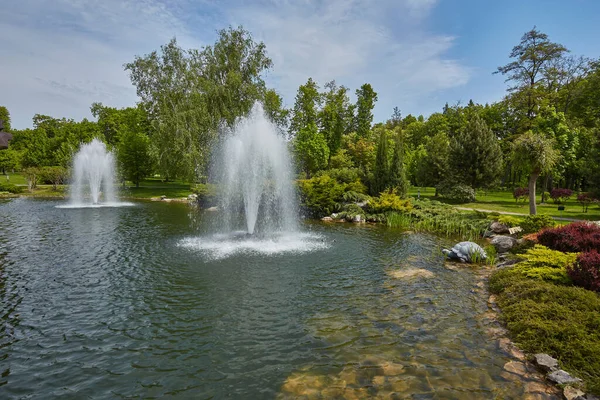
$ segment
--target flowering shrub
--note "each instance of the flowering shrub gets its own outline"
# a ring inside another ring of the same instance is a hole
[[[527,188],[520,187],[515,189],[514,188],[513,196],[515,199],[518,203],[521,199],[524,203],[526,201],[529,195],[529,189]]]
[[[582,210],[585,214],[588,210],[589,205],[596,200],[593,194],[588,192],[589,193],[581,193],[577,196],[577,200],[582,206]]]
[[[600,226],[585,222],[578,222],[564,226],[545,230],[538,234],[538,240],[540,244],[552,249],[565,252],[577,252],[590,251],[596,249],[600,249]]]
[[[550,192],[550,196],[556,204],[563,202],[567,200],[572,196],[573,192],[572,190],[563,188],[555,188]]]
[[[567,269],[567,272],[569,276],[575,284],[589,290],[600,292],[600,253],[595,250],[582,253],[578,255],[576,263]]]

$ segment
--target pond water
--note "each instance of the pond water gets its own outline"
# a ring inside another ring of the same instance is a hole
[[[508,377],[503,367],[510,359],[487,334],[480,317],[487,309],[485,295],[476,287],[481,278],[474,268],[447,269],[439,252],[440,240],[428,235],[403,233],[378,226],[304,223],[301,244],[272,242],[238,246],[229,238],[226,251],[205,237],[203,216],[186,205],[147,202],[124,208],[68,209],[55,208],[63,202],[16,199],[0,201],[0,398],[79,399],[146,398],[161,397],[205,399],[218,398],[272,399],[299,396],[330,398],[397,398],[413,398],[462,399],[521,398],[524,383]]]

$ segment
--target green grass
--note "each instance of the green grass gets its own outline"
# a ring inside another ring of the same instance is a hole
[[[477,190],[476,202],[457,205],[467,208],[488,210],[492,211],[509,212],[524,214],[529,214],[529,204],[521,202],[517,204],[513,197],[512,192],[502,191],[491,191]],[[587,213],[583,213],[581,205],[576,200],[576,195],[573,195],[571,199],[564,203],[565,209],[562,213],[558,210],[558,204],[555,204],[551,201],[545,204],[539,204],[542,196],[537,196],[537,210],[538,214],[549,215],[553,217],[560,217],[576,219],[595,220],[600,220],[600,204],[591,204]],[[435,192],[434,188],[422,188],[420,191],[421,198],[425,198],[434,199]],[[419,188],[412,186],[409,195],[416,198]],[[438,200],[448,202],[442,199]]]
[[[6,175],[0,175],[0,179],[4,182],[8,182],[17,185],[27,185],[27,180],[23,174],[19,173],[14,173],[14,174],[9,172],[8,174],[9,180],[7,181],[6,179]]]

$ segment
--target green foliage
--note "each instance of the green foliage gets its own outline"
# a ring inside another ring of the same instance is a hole
[[[325,88],[329,90],[322,95],[324,102],[323,108],[319,111],[319,117],[321,132],[326,139],[331,154],[335,154],[339,149],[341,145],[342,135],[350,130],[350,125],[352,114],[352,109],[348,95],[348,89],[343,86],[338,87],[334,81],[326,83]]]
[[[326,141],[323,135],[317,130],[317,127],[313,122],[307,126],[300,129],[294,140],[296,158],[301,164],[303,169],[308,176],[326,167],[329,156],[329,149]]]
[[[346,149],[339,149],[335,154],[330,157],[329,164],[329,168],[334,169],[353,168],[354,164],[351,158]]]
[[[0,193],[2,192],[6,192],[14,194],[17,194],[22,192],[22,188],[13,184],[11,184],[7,182],[0,182]]]
[[[337,168],[318,171],[315,175],[316,176],[328,175],[337,181],[343,183],[352,183],[360,180],[360,171],[356,168],[349,168]]]
[[[435,135],[425,140],[425,144],[422,144],[413,152],[409,166],[413,182],[418,186],[437,186],[446,179],[448,179],[449,163],[449,139],[447,133],[440,132]]]
[[[366,194],[350,190],[344,193],[342,197],[343,201],[347,203],[361,203],[371,201],[372,198]]]
[[[496,137],[486,123],[479,115],[475,114],[470,119],[466,127],[460,130],[450,141],[450,153],[449,158],[451,167],[454,177],[454,183],[462,183],[473,188],[485,187],[489,187],[498,179],[502,166],[502,154],[500,146]]]
[[[497,217],[498,222],[499,222],[509,227],[511,227],[520,226],[522,223],[522,219],[514,216],[506,215],[501,215]]]
[[[57,190],[57,186],[65,183],[68,179],[68,171],[66,168],[58,166],[54,166],[52,167],[42,167],[38,169],[38,181],[44,183],[48,183],[53,185],[53,190]]]
[[[450,181],[443,181],[437,188],[438,194],[442,197],[455,202],[460,203],[469,203],[475,201],[475,192],[472,188],[468,186],[463,184],[453,183]]]
[[[406,212],[411,211],[412,207],[410,199],[404,199],[397,194],[395,190],[389,190],[391,191],[382,192],[379,197],[375,197],[371,199],[367,205],[367,209],[370,213],[375,214],[389,212],[393,211],[400,212]]]
[[[600,393],[600,295],[577,287],[557,285],[539,280],[534,280],[513,272],[510,267],[496,272],[491,276],[489,284],[490,290],[498,295],[498,303],[502,311],[502,317],[510,333],[511,337],[520,348],[529,353],[546,353],[560,360],[562,368],[585,380],[587,389],[593,393]]]
[[[311,214],[316,217],[320,217],[328,215],[340,209],[340,204],[343,200],[343,195],[346,191],[348,185],[339,183],[327,175],[316,177],[309,179],[301,180],[298,182],[300,190],[302,206]]]
[[[525,260],[517,264],[513,269],[515,273],[519,273],[526,277],[534,279],[539,279],[561,284],[570,284],[571,280],[567,274],[567,267],[571,266],[577,259],[577,253],[565,253],[549,249],[546,246],[536,245],[519,256]]]
[[[521,227],[525,233],[535,233],[540,231],[545,228],[554,227],[556,223],[551,216],[545,215],[527,215],[521,223]]]
[[[356,131],[359,137],[366,137],[371,128],[373,117],[372,111],[377,100],[377,93],[375,92],[370,84],[366,83],[356,90],[357,101],[356,106],[356,121],[355,125]]]
[[[150,138],[143,132],[138,132],[126,130],[120,134],[120,141],[117,147],[117,158],[119,166],[119,172],[125,179],[131,181],[138,187],[141,181],[152,172],[153,164],[150,154]]]
[[[11,121],[10,114],[8,110],[5,106],[0,106],[0,120],[2,120],[4,124],[4,131],[9,132],[11,131]]]
[[[400,197],[406,197],[409,187],[408,181],[405,174],[404,163],[404,148],[400,137],[397,134],[394,142],[395,146],[394,147],[393,155],[389,173],[390,174],[389,183],[389,187],[394,188]]]
[[[321,98],[319,92],[319,88],[316,82],[311,78],[309,78],[306,84],[300,86],[298,89],[292,114],[290,126],[290,131],[292,134],[299,135],[302,130],[314,126],[316,128],[318,121],[318,109],[321,103]]]
[[[371,193],[372,195],[376,195],[385,190],[388,185],[389,179],[389,170],[388,151],[387,147],[388,141],[386,130],[381,130],[377,150],[374,169],[374,175]]]

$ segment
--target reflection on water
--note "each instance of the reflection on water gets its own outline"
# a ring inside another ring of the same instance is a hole
[[[0,398],[116,398],[143,397],[272,399],[277,398],[421,398],[454,399],[525,398],[522,379],[504,369],[511,356],[485,334],[490,328],[482,316],[488,312],[477,269],[445,267],[439,252],[440,242],[431,236],[402,234],[382,227],[367,226],[306,224],[304,237],[267,240],[210,237],[201,229],[208,224],[182,204],[140,203],[128,208],[72,210],[56,208],[57,202],[18,199],[0,202]]]

